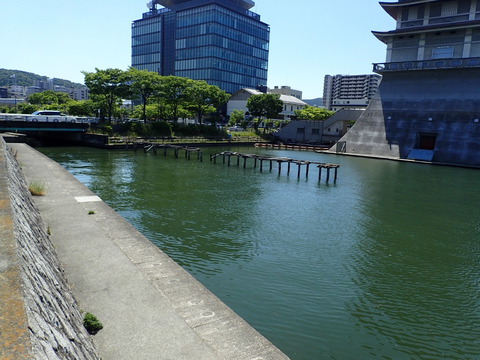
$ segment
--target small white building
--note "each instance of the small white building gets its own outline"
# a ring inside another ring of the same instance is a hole
[[[11,96],[21,97],[25,96],[25,87],[23,86],[17,85],[7,86],[8,92]]]
[[[227,104],[227,115],[229,116],[235,110],[239,110],[248,113],[249,111],[246,105],[249,98],[253,95],[259,95],[263,94],[263,93],[255,89],[244,88],[244,89],[239,90],[233,94]],[[293,96],[280,94],[280,100],[284,103],[283,111],[279,114],[282,119],[287,120],[295,117],[295,111],[303,109],[307,104],[303,101]]]
[[[85,87],[70,89],[69,94],[71,98],[78,101],[83,100],[88,100],[89,98],[89,91],[87,87],[85,85]]]
[[[36,86],[28,86],[26,87],[25,88],[25,93],[27,97],[33,94],[42,92],[43,91],[40,87]]]

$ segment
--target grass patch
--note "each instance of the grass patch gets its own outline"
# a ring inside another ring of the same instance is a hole
[[[103,327],[102,323],[98,320],[96,316],[88,312],[84,315],[83,324],[89,334],[94,335],[100,331]]]
[[[28,189],[33,196],[44,196],[46,193],[45,185],[37,182],[32,182],[29,186],[29,188]]]
[[[91,210],[88,212],[88,215],[92,215],[95,214],[95,211]]]

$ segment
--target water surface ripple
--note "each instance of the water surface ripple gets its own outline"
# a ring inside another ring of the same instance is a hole
[[[250,164],[247,168],[187,160],[168,156],[128,152],[111,152],[81,148],[46,148],[40,150],[60,163],[275,344],[293,359],[480,359],[480,234],[480,171],[324,155],[315,153],[258,149],[231,149],[248,153],[261,153],[300,159],[341,163],[337,183],[318,182],[317,169],[310,169],[310,179],[297,179],[296,169],[287,177],[286,169],[261,172]],[[224,149],[205,149],[204,160],[210,154]]]

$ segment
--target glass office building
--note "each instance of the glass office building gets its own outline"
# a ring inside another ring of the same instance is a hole
[[[143,18],[132,22],[132,66],[139,69],[145,69],[157,72],[162,75],[172,75],[207,81],[209,84],[216,85],[229,93],[233,93],[242,88],[256,88],[267,84],[268,53],[269,41],[269,26],[260,21],[260,16],[250,10],[255,4],[250,0],[156,0],[149,4],[149,11],[143,14]],[[157,9],[158,4],[165,7]]]

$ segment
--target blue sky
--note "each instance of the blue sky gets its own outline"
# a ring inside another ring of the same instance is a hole
[[[82,71],[94,71],[95,67],[128,69],[131,59],[130,25],[132,21],[138,19],[146,9],[147,0],[119,0],[115,1],[89,0],[74,1],[58,0],[11,0],[2,2],[1,6],[3,35],[0,68],[21,70],[83,83]],[[371,34],[372,30],[391,30],[395,28],[395,23],[374,0],[345,0],[341,1],[323,0],[255,0],[256,6],[252,10],[260,14],[263,22],[269,23],[271,30],[268,83],[269,87],[287,85],[302,91],[305,99],[321,97],[323,92],[323,78],[325,74],[360,74],[371,73],[372,63],[385,61],[385,46]]]

